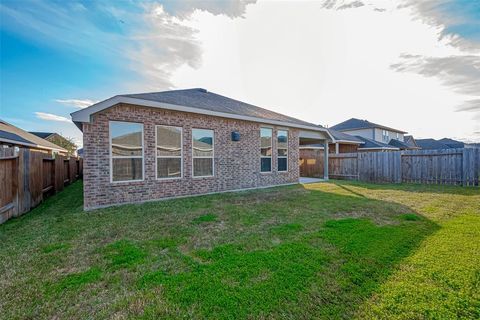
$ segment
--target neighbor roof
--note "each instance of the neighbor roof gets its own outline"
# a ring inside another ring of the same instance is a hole
[[[359,129],[372,128],[379,128],[396,132],[403,133],[407,133],[404,131],[400,130],[389,127],[364,120],[359,119],[355,118],[351,118],[351,119],[345,121],[331,127],[331,129],[333,129],[339,131],[343,131]]]
[[[410,146],[408,143],[400,141],[401,140],[396,139],[392,139],[389,141],[389,145],[395,147],[402,149],[419,149],[419,147],[415,146]]]
[[[393,146],[374,140],[359,136],[355,136],[364,142],[364,144],[360,146],[359,145],[359,149],[376,149],[395,150],[399,150],[399,148]]]
[[[43,139],[45,139],[54,134],[55,133],[47,132],[28,132],[35,135]]]
[[[415,138],[411,135],[405,135],[404,137],[404,141],[409,147],[414,148],[419,148],[419,147],[416,142]]]
[[[48,141],[28,132],[23,130],[8,123],[0,119],[0,142],[17,145],[25,146],[33,148],[56,151],[67,152],[67,150]]]
[[[355,136],[328,128],[329,133],[332,135],[335,140],[335,142],[345,142],[359,144],[363,144],[364,142]]]
[[[194,89],[176,90],[160,92],[118,95],[71,114],[73,121],[80,127],[80,123],[90,121],[90,115],[113,106],[119,103],[123,103],[181,111],[250,121],[294,127],[318,131],[322,131],[328,133],[326,129],[320,126],[275,112],[256,106],[230,98],[199,88]]]
[[[464,144],[461,142],[450,139],[445,138],[440,140],[430,139],[416,139],[416,141],[417,145],[423,149],[428,149],[432,150],[437,149],[446,149],[459,148],[463,148]]]
[[[443,138],[439,140],[438,141],[447,145],[452,148],[463,148],[465,144],[463,142],[448,138]]]

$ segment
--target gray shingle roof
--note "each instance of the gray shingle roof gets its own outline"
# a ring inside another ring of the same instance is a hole
[[[37,136],[21,129],[10,124],[0,119],[0,131],[2,132],[0,135],[0,142],[12,143],[12,141],[19,145],[23,145],[36,148],[50,150],[55,150],[65,152],[67,152],[67,150],[59,146]]]
[[[431,150],[442,149],[463,148],[465,143],[458,141],[452,139],[444,138],[439,140],[431,139],[417,139],[416,141],[417,145],[423,149]]]
[[[353,118],[350,119],[345,121],[331,127],[333,129],[339,131],[370,128],[379,128],[383,129],[397,132],[402,133],[407,133],[404,131],[400,130],[389,127],[364,120]]]
[[[327,129],[330,133],[335,139],[336,140],[353,142],[361,144],[365,143],[357,137],[349,134],[334,130],[330,128],[329,128]]]
[[[373,149],[371,148],[378,149],[394,149],[398,148],[393,146],[374,140],[359,136],[355,136],[364,142],[364,144],[359,146],[359,149]]]
[[[413,147],[404,142],[401,141],[396,139],[391,139],[389,143],[389,145],[395,147],[399,148],[403,150],[412,149],[418,149],[418,147]]]
[[[439,140],[438,141],[445,144],[451,148],[463,148],[465,144],[463,142],[448,138],[444,138]]]
[[[415,148],[419,147],[416,143],[416,142],[415,138],[411,135],[405,135],[404,138],[404,142],[410,147]]]
[[[50,136],[54,134],[55,133],[47,132],[28,132],[35,135],[43,139],[45,139]]]
[[[21,143],[28,144],[34,144],[30,141],[29,141],[14,133],[1,130],[0,131],[0,141],[2,141],[2,139],[14,141]]]
[[[259,118],[269,120],[273,120],[286,122],[294,124],[310,126],[316,127],[317,125],[278,113],[256,106],[213,93],[201,88],[176,90],[169,91],[148,93],[132,94],[126,94],[120,96],[146,100],[201,109],[205,110]]]
[[[438,141],[434,139],[416,139],[417,145],[423,149],[449,149],[448,145],[445,144]]]

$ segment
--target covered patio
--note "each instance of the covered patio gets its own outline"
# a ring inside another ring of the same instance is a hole
[[[313,131],[301,130],[299,136],[299,148],[301,149],[306,146],[316,146],[317,154],[322,151],[323,155],[323,158],[317,157],[314,159],[302,159],[300,156],[299,162],[300,166],[305,165],[305,161],[315,161],[317,166],[319,161],[323,162],[323,177],[316,176],[312,176],[303,170],[300,170],[300,176],[299,183],[310,183],[322,181],[326,181],[329,179],[328,172],[328,143],[333,140],[333,139],[327,131],[319,132],[321,131]]]

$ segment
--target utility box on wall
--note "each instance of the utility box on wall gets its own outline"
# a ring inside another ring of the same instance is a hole
[[[231,133],[231,140],[234,141],[240,141],[240,133],[235,131]]]

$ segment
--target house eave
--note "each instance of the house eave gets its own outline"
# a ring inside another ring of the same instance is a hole
[[[327,129],[315,126],[310,126],[281,121],[234,114],[213,111],[197,108],[148,100],[121,96],[115,96],[84,109],[71,113],[72,120],[82,131],[82,123],[90,123],[92,115],[106,109],[121,103],[169,110],[199,114],[225,118],[248,121],[259,123],[282,126],[307,130],[325,133],[330,140],[334,140],[333,136],[329,133]]]

